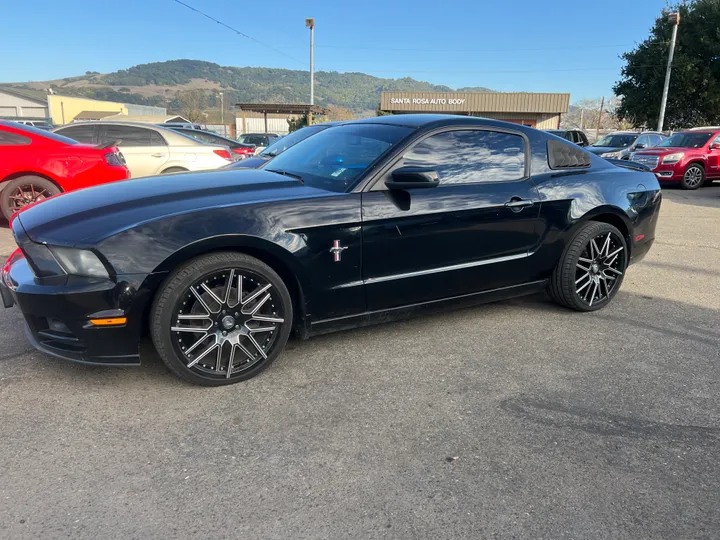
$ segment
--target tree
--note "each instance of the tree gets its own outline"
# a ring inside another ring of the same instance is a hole
[[[191,122],[199,122],[204,118],[203,111],[206,107],[207,100],[203,91],[198,89],[190,90],[176,93],[176,99],[180,106],[181,114]]]
[[[332,121],[351,120],[355,118],[353,112],[346,108],[331,105],[328,108],[328,119]]]
[[[621,72],[621,80],[616,83],[613,89],[620,100],[617,110],[618,115],[634,124],[652,127],[657,125],[672,28],[667,19],[668,13],[676,11],[680,13],[680,25],[678,30],[664,124],[668,129],[674,129],[720,123],[720,30],[720,0],[694,0],[667,9],[657,18],[648,38],[631,51],[621,55],[626,63]]]

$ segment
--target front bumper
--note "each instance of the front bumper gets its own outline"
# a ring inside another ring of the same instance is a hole
[[[40,351],[53,356],[81,363],[123,366],[140,364],[139,349],[145,295],[137,291],[145,276],[136,276],[116,281],[105,279],[93,279],[76,276],[57,276],[49,278],[36,278],[25,258],[13,263],[4,273],[0,290],[5,308],[10,304],[17,304],[24,316],[29,341]],[[127,317],[127,323],[122,325],[97,327],[90,323],[90,319],[105,317]]]

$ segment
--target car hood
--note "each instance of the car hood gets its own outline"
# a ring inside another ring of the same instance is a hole
[[[272,158],[268,158],[260,156],[254,156],[240,161],[235,162],[230,168],[237,169],[256,169],[268,162]]]
[[[201,211],[205,209],[249,204],[289,198],[302,198],[332,194],[326,191],[306,186],[302,182],[274,173],[258,170],[223,170],[195,173],[172,174],[117,182],[67,193],[51,198],[20,213],[17,218],[33,242],[68,246],[89,247],[119,232],[149,221],[168,216]]]
[[[616,152],[623,151],[629,147],[602,147],[588,146],[584,148],[593,154],[599,155],[610,152]]]

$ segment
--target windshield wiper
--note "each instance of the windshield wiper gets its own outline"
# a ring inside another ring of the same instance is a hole
[[[267,169],[268,172],[270,172],[286,176],[300,181],[304,183],[304,182],[303,178],[299,175],[286,171],[270,169]]]

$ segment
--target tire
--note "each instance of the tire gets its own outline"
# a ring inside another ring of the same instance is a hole
[[[167,169],[166,169],[161,172],[161,174],[166,174],[184,172],[190,172],[186,169],[181,167],[171,167]]]
[[[268,367],[284,348],[292,328],[293,316],[292,300],[284,282],[272,268],[255,258],[244,254],[232,252],[220,252],[193,259],[172,272],[155,296],[150,315],[150,329],[154,345],[161,359],[174,374],[188,382],[205,386],[218,386],[236,383],[256,376]],[[238,284],[243,295],[238,297]]]
[[[552,299],[561,305],[577,311],[587,312],[600,309],[609,303],[620,288],[628,262],[628,252],[626,242],[621,232],[613,226],[607,223],[588,221],[580,228],[565,249],[561,258],[553,272],[548,288],[548,292]]]
[[[705,172],[702,166],[696,164],[692,164],[685,170],[681,184],[681,188],[689,190],[693,190],[697,189],[705,183]]]
[[[0,209],[4,217],[9,221],[14,213],[27,205],[61,193],[61,189],[48,179],[37,176],[27,175],[16,178],[9,182],[0,192]]]

